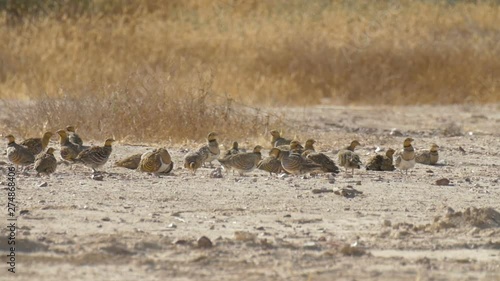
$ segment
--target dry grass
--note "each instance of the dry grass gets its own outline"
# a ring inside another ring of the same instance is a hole
[[[194,69],[191,74],[177,75],[172,71],[167,73],[146,69],[133,74],[125,82],[114,85],[73,89],[72,94],[61,90],[60,97],[41,97],[31,102],[21,101],[6,101],[8,117],[2,120],[11,133],[23,136],[40,134],[48,130],[54,131],[73,123],[87,140],[103,140],[111,136],[123,142],[185,143],[189,144],[190,140],[203,141],[210,130],[218,132],[224,143],[237,139],[246,139],[265,134],[272,127],[281,127],[285,126],[278,115],[271,114],[235,103],[231,98],[218,95],[211,89],[213,78],[210,70]]]
[[[177,139],[203,135],[214,126],[247,126],[261,117],[251,112],[242,115],[243,120],[220,121],[215,119],[224,112],[225,96],[249,105],[309,105],[324,102],[347,104],[414,104],[474,102],[479,103],[500,102],[500,45],[500,6],[489,2],[455,1],[347,1],[306,0],[244,1],[189,0],[104,1],[95,0],[88,10],[75,16],[66,16],[60,10],[52,16],[26,17],[26,24],[7,25],[6,15],[2,16],[0,38],[4,45],[0,52],[0,99],[29,99],[32,107],[19,118],[17,109],[8,102],[7,111],[15,113],[16,119],[8,126],[24,133],[43,122],[60,125],[70,120],[89,130],[98,130],[102,134],[123,126],[120,135],[125,138],[127,126],[141,126],[130,134],[137,139],[151,139],[170,137]],[[159,85],[150,77],[151,69],[173,79]],[[210,68],[210,86],[198,76]],[[104,116],[98,129],[97,116]],[[166,131],[158,136],[158,129]]]

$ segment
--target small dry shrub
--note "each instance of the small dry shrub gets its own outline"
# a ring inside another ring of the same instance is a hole
[[[203,141],[210,130],[218,132],[222,140],[257,139],[275,126],[280,127],[284,126],[280,116],[234,102],[231,98],[214,92],[212,86],[214,77],[211,70],[194,69],[190,74],[177,75],[172,69],[168,72],[146,69],[134,73],[124,82],[113,85],[97,87],[93,84],[85,89],[60,90],[56,98],[49,94],[27,102],[21,101],[4,101],[6,117],[2,122],[9,132],[23,136],[40,134],[46,130],[57,130],[73,123],[86,139],[103,140],[108,137],[113,136],[119,140],[135,142],[182,142],[188,140]]]

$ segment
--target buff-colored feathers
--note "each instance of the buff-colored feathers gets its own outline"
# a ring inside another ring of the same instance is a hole
[[[391,148],[390,148],[386,151],[386,155],[380,155],[378,154],[372,157],[367,161],[366,166],[366,170],[379,171],[392,171],[396,170],[393,164],[393,156],[395,152],[395,150]]]
[[[91,168],[94,173],[96,173],[98,168],[102,167],[108,160],[111,154],[112,150],[112,144],[115,140],[110,138],[105,141],[104,146],[94,146],[80,152],[75,159],[75,162],[81,163],[90,168]]]
[[[81,146],[80,146],[69,141],[69,139],[66,131],[64,130],[58,130],[57,133],[59,135],[60,139],[60,154],[63,160],[74,162],[76,158],[78,155],[82,150]]]
[[[139,153],[127,157],[117,161],[115,163],[116,166],[119,167],[130,169],[134,170],[138,168],[141,160],[141,156],[144,154]]]
[[[42,174],[49,175],[56,171],[57,165],[57,161],[53,153],[54,153],[55,149],[51,147],[49,147],[46,152],[39,154],[36,158],[34,167],[38,174]]]
[[[291,140],[283,138],[280,133],[280,132],[276,130],[272,130],[270,133],[272,137],[271,142],[272,147],[277,147],[283,145],[289,145],[291,142]]]
[[[160,173],[167,173],[171,171],[173,167],[173,163],[170,155],[165,148],[159,148],[152,151],[147,152],[142,154],[141,159],[138,166],[138,170],[143,172],[150,173],[154,175],[158,175]]]
[[[360,156],[356,153],[354,151],[357,146],[361,145],[357,140],[353,140],[351,144],[344,149],[338,152],[338,161],[339,165],[345,168],[347,173],[348,169],[351,169],[351,175],[355,174],[354,173],[354,169],[359,169],[362,164],[361,159],[360,161]]]
[[[4,138],[6,138],[8,143],[7,152],[7,156],[10,162],[15,165],[18,166],[26,166],[31,164],[34,163],[35,157],[31,151],[27,148],[24,146],[20,145],[15,142],[15,137],[12,135],[8,135]]]
[[[30,138],[26,139],[19,144],[23,146],[24,146],[34,155],[36,155],[44,151],[45,151],[46,147],[47,147],[51,137],[53,136],[53,132],[45,132],[41,138]]]
[[[253,152],[244,153],[240,153],[228,156],[222,159],[219,159],[219,161],[224,168],[237,171],[241,175],[251,172],[257,167],[258,163],[262,160],[261,152],[262,146],[258,145],[254,147]]]
[[[438,162],[439,158],[439,154],[438,152],[439,146],[435,144],[432,144],[430,150],[425,150],[427,149],[417,151],[416,153],[416,157],[415,159],[417,163],[428,165],[434,165]]]
[[[414,167],[416,162],[415,159],[415,152],[411,142],[415,141],[411,138],[406,138],[403,143],[403,148],[394,155],[395,159],[394,162],[395,167],[402,171],[405,171],[407,175],[409,169],[413,168]]]

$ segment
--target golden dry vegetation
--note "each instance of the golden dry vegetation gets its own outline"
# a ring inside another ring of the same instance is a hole
[[[0,97],[8,117],[1,123],[12,132],[25,135],[74,123],[93,138],[100,139],[109,134],[133,140],[167,140],[202,139],[208,130],[222,130],[228,138],[245,137],[263,131],[269,126],[285,126],[279,116],[242,106],[312,105],[320,103],[349,104],[382,104],[487,103],[500,101],[500,6],[491,1],[375,1],[277,0],[271,1],[201,0],[87,1],[85,6],[77,12],[70,9],[49,9],[14,20],[4,11],[0,21],[0,41],[4,43],[0,51]]]

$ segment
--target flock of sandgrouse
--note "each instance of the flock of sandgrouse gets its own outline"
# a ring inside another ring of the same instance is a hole
[[[193,174],[201,167],[208,163],[211,167],[214,160],[218,160],[223,169],[236,171],[241,175],[259,169],[274,174],[287,173],[297,175],[305,174],[334,173],[339,173],[339,169],[333,160],[323,153],[316,152],[314,147],[315,139],[308,139],[303,147],[297,140],[284,139],[277,130],[270,131],[272,148],[268,157],[263,158],[261,154],[262,146],[256,145],[251,153],[238,148],[238,143],[234,142],[232,148],[222,155],[217,140],[217,134],[213,132],[209,133],[207,137],[208,143],[196,150],[185,155],[184,160],[184,168],[191,170]],[[10,162],[17,166],[33,166],[37,173],[50,175],[56,170],[58,162],[54,156],[55,148],[47,147],[53,133],[47,132],[40,138],[29,138],[18,144],[12,134],[5,137],[8,141],[7,155]],[[79,163],[91,168],[94,173],[107,162],[111,154],[113,139],[107,139],[103,146],[84,146],[82,140],[76,132],[74,126],[69,126],[64,130],[58,130],[61,158],[70,163]],[[412,145],[413,138],[406,138],[400,151],[389,148],[384,155],[375,155],[368,160],[365,165],[367,170],[382,171],[392,171],[396,169],[407,172],[418,163],[430,165],[436,164],[438,160],[438,146],[434,143],[429,150],[423,150],[415,151]],[[164,148],[158,148],[141,154],[136,154],[116,162],[116,166],[132,169],[156,175],[163,173],[168,173],[174,168],[169,152]],[[353,175],[355,169],[359,169],[362,164],[359,154],[355,153],[355,148],[361,144],[355,139],[351,144],[338,152],[338,164]]]

